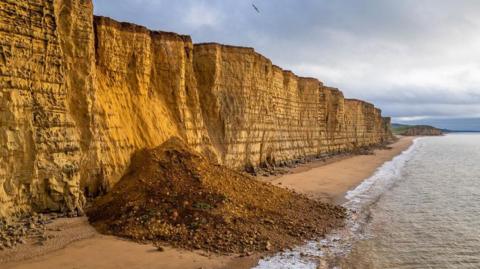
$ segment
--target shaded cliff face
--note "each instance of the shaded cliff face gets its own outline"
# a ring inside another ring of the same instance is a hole
[[[315,79],[298,77],[273,65],[269,60],[250,49],[212,44],[193,45],[189,37],[171,33],[153,32],[143,27],[93,16],[92,0],[24,0],[20,1],[0,1],[1,34],[0,59],[0,217],[24,210],[81,211],[85,195],[97,195],[110,189],[126,171],[133,153],[139,149],[156,147],[171,137],[179,137],[209,160],[242,170],[245,166],[276,165],[299,158],[328,154],[383,142],[390,137],[389,120],[381,117],[379,110],[364,102],[347,100],[339,90],[327,87]]]

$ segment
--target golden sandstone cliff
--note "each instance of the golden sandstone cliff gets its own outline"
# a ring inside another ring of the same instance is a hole
[[[280,165],[302,158],[327,155],[385,142],[391,137],[388,118],[382,118],[380,110],[364,101],[345,99],[338,89],[327,87],[316,79],[299,77],[272,64],[269,60],[252,49],[211,43],[193,45],[190,37],[171,33],[150,31],[144,27],[93,16],[92,0],[0,0],[0,217],[27,210],[76,212],[82,210],[86,196],[96,196],[109,190],[126,171],[133,153],[139,149],[156,147],[174,135],[182,139],[197,151],[211,160],[236,169],[266,165]]]

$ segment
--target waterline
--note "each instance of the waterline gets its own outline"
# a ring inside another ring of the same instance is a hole
[[[418,139],[415,139],[410,147],[399,155],[379,167],[373,175],[365,180],[353,190],[348,192],[346,196],[347,201],[342,205],[349,210],[344,228],[336,230],[328,235],[323,239],[319,241],[311,241],[304,245],[297,247],[292,250],[279,253],[271,257],[260,260],[255,269],[285,269],[296,268],[303,269],[332,268],[338,259],[348,254],[354,242],[364,237],[364,229],[369,217],[368,207],[377,200],[385,190],[391,187],[401,174],[401,170],[412,156],[414,155],[418,146]]]

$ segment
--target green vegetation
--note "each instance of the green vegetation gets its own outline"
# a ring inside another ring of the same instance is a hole
[[[392,133],[396,135],[400,135],[404,133],[409,129],[416,126],[412,125],[408,125],[402,124],[392,123],[391,126]]]
[[[399,124],[393,123],[391,126],[392,133],[396,135],[404,135],[411,136],[422,135],[433,136],[438,135],[442,135],[445,130],[443,130],[427,125],[411,125]]]

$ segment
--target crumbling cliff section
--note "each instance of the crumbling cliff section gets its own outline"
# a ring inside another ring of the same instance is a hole
[[[91,163],[94,170],[83,183],[93,193],[98,191],[98,186],[104,189],[111,187],[124,173],[133,152],[142,148],[149,148],[157,146],[173,136],[181,137],[194,148],[205,155],[214,156],[209,138],[204,126],[195,76],[193,69],[193,46],[190,37],[167,32],[152,32],[143,27],[125,23],[120,23],[104,17],[94,17],[96,62],[95,87],[93,94],[93,124],[95,155],[95,163]]]
[[[357,100],[346,100],[338,89],[327,87],[316,79],[299,77],[272,64],[269,60],[252,49],[214,44],[193,45],[190,37],[171,33],[151,31],[143,27],[93,15],[92,0],[0,0],[0,217],[24,210],[82,211],[84,196],[95,196],[109,190],[125,173],[133,153],[139,149],[156,147],[172,137],[179,137],[209,159],[236,169],[265,165],[279,165],[301,158],[331,154],[384,142],[390,137],[389,122],[373,105]]]

